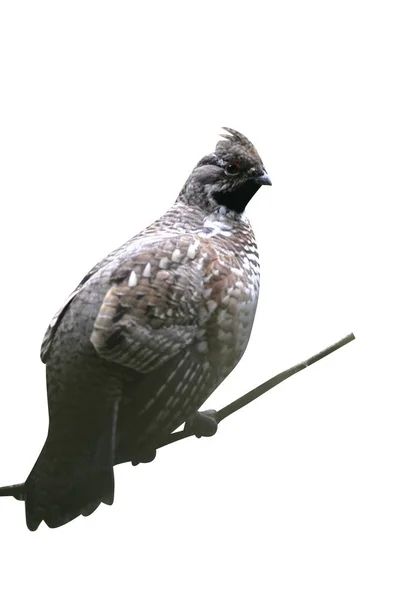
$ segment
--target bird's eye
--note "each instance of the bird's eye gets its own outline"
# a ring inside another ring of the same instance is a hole
[[[236,175],[238,174],[240,169],[240,165],[237,163],[235,163],[231,162],[233,163],[228,163],[225,168],[225,170],[226,174],[231,175]]]

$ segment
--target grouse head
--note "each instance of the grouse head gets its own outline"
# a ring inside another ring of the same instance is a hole
[[[199,204],[214,211],[217,206],[222,206],[236,213],[242,213],[250,200],[262,185],[271,185],[271,181],[257,151],[251,142],[242,134],[230,128],[222,128],[229,133],[221,135],[223,139],[218,142],[214,153],[206,156],[198,163],[186,183],[181,193],[180,198],[191,204]]]

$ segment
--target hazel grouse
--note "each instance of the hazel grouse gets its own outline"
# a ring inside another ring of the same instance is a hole
[[[155,222],[98,263],[84,278],[55,317],[45,335],[40,356],[46,365],[49,414],[49,429],[45,444],[23,487],[28,529],[35,530],[43,520],[50,527],[61,526],[81,514],[88,515],[102,502],[112,504],[114,494],[113,465],[128,461],[139,462],[153,456],[158,441],[189,420],[238,363],[248,343],[256,310],[259,287],[259,262],[256,243],[250,223],[244,213],[247,204],[260,187],[271,183],[260,157],[249,139],[232,129],[227,128],[213,153],[206,156],[196,165],[171,209]]]

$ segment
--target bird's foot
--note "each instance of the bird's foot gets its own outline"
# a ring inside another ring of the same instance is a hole
[[[198,438],[203,437],[208,437],[212,436],[217,432],[218,426],[218,414],[216,410],[206,410],[204,411],[199,411],[197,412],[187,420],[184,427],[184,431],[194,435]]]
[[[156,455],[156,449],[150,449],[152,450],[147,449],[137,454],[133,460],[131,461],[133,466],[137,466],[141,463],[147,463],[151,462],[155,459]]]

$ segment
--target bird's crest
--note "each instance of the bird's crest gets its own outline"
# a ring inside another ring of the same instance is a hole
[[[231,128],[223,127],[223,129],[229,133],[222,133],[220,137],[225,138],[217,143],[216,150],[217,155],[222,155],[245,151],[246,154],[251,156],[255,160],[262,162],[256,149],[249,139],[239,132]]]
[[[253,144],[242,134],[239,132],[231,128],[225,127],[221,128],[228,132],[228,134],[221,133],[221,137],[228,139],[230,141],[234,140],[244,145],[246,145],[252,148],[254,148]]]

